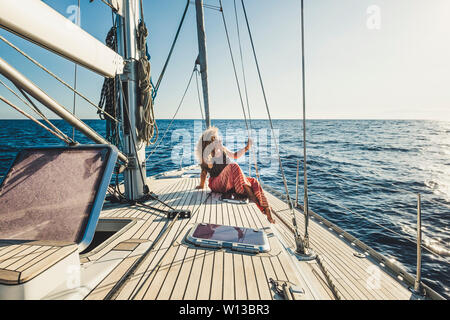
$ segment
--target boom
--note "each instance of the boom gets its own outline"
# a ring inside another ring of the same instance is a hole
[[[65,58],[83,66],[106,77],[113,77],[118,74],[122,74],[123,70],[124,61],[122,57],[76,25],[40,0],[0,0],[0,27],[5,29],[60,55]]]

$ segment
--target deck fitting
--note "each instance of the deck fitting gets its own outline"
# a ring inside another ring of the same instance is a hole
[[[295,257],[300,261],[308,261],[315,260],[317,256],[313,250],[306,245],[305,246],[305,242],[301,237],[297,237],[295,240],[297,248],[294,253]]]
[[[311,261],[316,259],[317,255],[312,249],[308,249],[304,251],[306,252],[304,253],[302,253],[294,252],[295,257],[300,261]]]

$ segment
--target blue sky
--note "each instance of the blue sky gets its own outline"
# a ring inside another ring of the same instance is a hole
[[[450,0],[305,0],[306,99],[308,119],[433,119],[450,121],[450,20]],[[301,118],[300,0],[245,0],[271,112],[273,118]],[[207,38],[211,112],[212,119],[243,118],[220,12],[205,9],[205,18]],[[171,118],[184,91],[197,54],[197,42],[194,5],[191,5],[171,62],[159,91],[155,106],[156,118]],[[144,0],[145,16],[150,33],[149,40],[153,79],[157,79],[166,57],[186,2],[182,0]],[[71,110],[73,98],[72,93],[0,41],[0,56],[42,87],[55,99]],[[0,34],[16,44],[69,83],[73,83],[74,64],[0,29]],[[239,10],[247,79],[252,118],[267,118],[241,10]],[[98,0],[90,4],[88,0],[81,0],[81,27],[103,42],[111,23],[111,12]],[[78,89],[94,101],[98,101],[103,78],[81,67],[78,74]],[[177,118],[201,118],[194,81]],[[236,60],[240,66],[234,17],[233,0],[222,0]],[[96,110],[78,98],[77,115],[81,118],[96,118]],[[66,10],[76,0],[46,0],[45,2],[62,14],[69,16]],[[0,108],[0,119],[22,117],[3,104]],[[4,88],[0,87],[0,94],[19,104]],[[204,0],[207,4],[218,5],[218,0]]]

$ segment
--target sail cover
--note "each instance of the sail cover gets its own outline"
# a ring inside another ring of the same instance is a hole
[[[117,148],[104,145],[92,145],[88,146],[25,149],[19,153],[0,187],[0,239],[68,241],[77,243],[83,248],[88,246],[92,239],[117,157]]]

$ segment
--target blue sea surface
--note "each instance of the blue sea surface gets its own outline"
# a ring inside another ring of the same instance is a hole
[[[449,255],[450,225],[450,122],[435,121],[377,120],[307,120],[307,141],[308,189],[310,209],[352,234],[414,275],[416,266],[416,228],[417,192],[422,196],[422,219],[424,243],[438,251],[440,255],[422,249],[422,280],[445,297],[450,299],[450,259]],[[175,120],[155,152],[153,146],[148,146],[147,176],[195,163],[194,147],[202,128],[201,120]],[[27,120],[0,120],[0,180],[4,176],[17,152],[23,148],[34,146],[63,145],[60,141],[46,131]],[[281,157],[291,196],[295,199],[295,188],[297,161],[300,160],[299,202],[303,203],[303,165],[302,122],[297,120],[274,120],[275,134],[279,143]],[[252,136],[262,182],[280,191],[285,192],[268,120],[253,120],[251,125],[253,129]],[[248,135],[245,122],[241,120],[212,120],[213,124],[219,128],[225,144],[232,151],[244,146]],[[87,124],[104,136],[105,132],[105,122],[101,120],[86,120]],[[72,128],[61,120],[53,120],[55,124],[67,134],[72,135]],[[170,124],[170,120],[158,120],[160,138]],[[246,157],[239,162],[245,173],[249,174],[248,161]],[[92,143],[77,131],[76,138],[80,143]],[[252,176],[256,171],[252,167]]]

